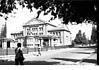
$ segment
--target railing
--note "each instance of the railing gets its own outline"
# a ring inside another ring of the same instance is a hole
[[[7,48],[7,49],[0,48],[0,55],[15,55],[15,48]],[[56,49],[66,48],[70,46],[54,46],[52,47],[52,46],[45,46],[45,47],[41,48],[41,51],[56,50]],[[29,52],[38,52],[38,48],[35,47],[35,48],[29,48],[27,49],[27,48],[22,48],[23,54],[28,54]],[[28,52],[28,53],[27,52]]]

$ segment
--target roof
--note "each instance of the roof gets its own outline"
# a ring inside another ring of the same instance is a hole
[[[26,38],[25,37],[29,38],[33,38],[31,37],[42,39],[40,38],[44,38],[47,39],[45,38],[50,39],[54,38],[52,39],[59,38],[58,36],[50,35],[37,35],[35,36],[26,36],[22,38]],[[19,37],[21,38],[23,37],[21,37]],[[19,39],[19,38],[18,37],[18,39]]]
[[[15,41],[13,39],[9,38],[0,38],[0,41]]]
[[[22,34],[23,34],[23,31],[19,31],[21,32],[11,33],[11,35]]]
[[[48,35],[43,35],[41,36],[35,36],[35,38],[38,37],[36,38],[43,39],[53,39],[60,38],[58,36],[54,36]]]
[[[31,26],[42,25],[46,25],[46,24],[56,27],[55,25],[49,23],[36,18],[33,18],[27,22],[22,26],[24,27]]]
[[[60,31],[65,31],[70,32],[70,31],[64,28],[54,28],[47,31],[49,32]]]
[[[48,30],[48,32],[61,31],[65,31],[70,33],[71,35],[71,33],[67,25],[63,24],[59,24],[56,28],[51,28],[53,29]]]
[[[26,37],[22,36],[19,36],[21,37],[17,37],[16,40],[19,39],[24,39]]]

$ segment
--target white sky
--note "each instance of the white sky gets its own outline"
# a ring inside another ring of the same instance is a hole
[[[36,17],[37,15],[37,10],[33,8],[33,12],[30,13],[30,10],[26,8],[22,8],[21,6],[17,5],[18,10],[14,10],[13,13],[8,15],[10,16],[9,17],[7,23],[7,30],[8,34],[7,32],[7,37],[10,37],[10,34],[16,32],[22,31],[23,27],[21,26],[24,24],[29,20]],[[49,14],[44,16],[43,13],[45,12],[42,12],[39,17],[39,19],[46,21],[47,21],[52,17],[50,12]],[[56,19],[50,22],[51,23],[57,25],[57,24],[61,24],[61,22],[57,17]],[[16,13],[17,14],[13,14],[15,11]]]
[[[7,37],[10,38],[11,37],[10,34],[13,33],[22,31],[23,27],[21,26],[24,24],[29,20],[36,17],[37,15],[37,10],[33,8],[33,12],[30,13],[30,12],[31,11],[26,8],[22,8],[21,6],[17,5],[18,10],[14,10],[12,14],[9,14],[9,17],[7,23]],[[84,31],[87,36],[87,38],[88,36],[90,40],[91,31],[91,27],[92,27],[90,24],[86,25],[84,24],[80,25],[82,24],[77,25],[73,25],[69,24],[68,27],[72,34],[72,39],[74,39],[76,34],[79,32],[77,31],[81,29],[83,33]],[[42,12],[39,17],[39,19],[46,21],[47,21],[52,17],[50,12],[48,15],[44,16],[43,13],[45,12]],[[63,20],[61,20],[57,18],[54,20],[49,22],[52,24],[56,25],[60,25],[62,21]],[[17,14],[14,14],[15,13]]]
[[[74,25],[70,25],[72,24],[67,25],[72,34],[72,38],[73,40],[80,29],[83,34],[84,31],[86,36],[89,40],[90,39],[92,30],[92,24],[85,24],[83,21],[82,24]],[[87,22],[86,21],[86,23],[87,23]]]

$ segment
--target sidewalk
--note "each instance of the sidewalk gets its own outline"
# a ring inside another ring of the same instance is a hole
[[[58,52],[68,51],[76,49],[77,48],[64,48],[66,49],[63,48],[61,49],[51,50],[45,51],[41,51],[41,56],[38,57],[37,54],[38,56],[38,52],[30,52],[27,54],[23,54],[25,58],[26,61],[30,60],[31,57],[37,57],[37,58],[46,56],[57,53]],[[0,60],[3,60],[14,61],[15,57],[15,55],[1,55],[0,58]]]
[[[96,57],[97,53],[92,53],[95,51],[91,50],[87,50],[87,51],[82,50],[82,51],[79,49],[78,50],[80,51],[77,51],[77,48],[64,48],[62,49],[51,50],[45,51],[41,51],[42,56],[41,54],[41,56],[37,56],[38,54],[38,52],[31,52],[27,54],[24,54],[25,60],[26,63],[29,64],[27,63],[38,64],[35,62],[45,62],[45,64],[49,64],[51,62],[57,62],[61,65],[66,65],[70,64],[79,65],[91,65],[89,64],[94,65],[96,65],[97,57],[96,59],[97,55]],[[13,61],[14,61],[15,57],[15,55],[6,55],[4,56],[0,56],[0,60]],[[75,53],[76,51],[79,52],[80,52],[84,51],[84,53],[88,53],[89,54]]]
[[[89,64],[94,65],[96,65],[97,61],[97,53],[91,53],[91,55],[87,56],[89,57],[84,58],[80,61],[76,62],[77,65],[80,65],[78,64],[83,65],[91,65]]]

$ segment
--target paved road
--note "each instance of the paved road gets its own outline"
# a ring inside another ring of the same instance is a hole
[[[41,53],[43,54],[41,56],[37,56],[37,53],[30,53],[27,55],[28,54],[24,54],[25,59],[24,64],[27,65],[96,65],[97,55],[98,54],[94,53],[93,54],[94,50],[93,48],[65,48],[67,49],[54,50],[50,51],[50,50],[46,52],[46,51]],[[14,56],[6,56],[1,59],[5,60],[4,59],[6,60],[7,58],[7,61],[0,61],[0,64],[9,64],[13,65],[14,63]],[[5,62],[7,63],[4,63]]]

